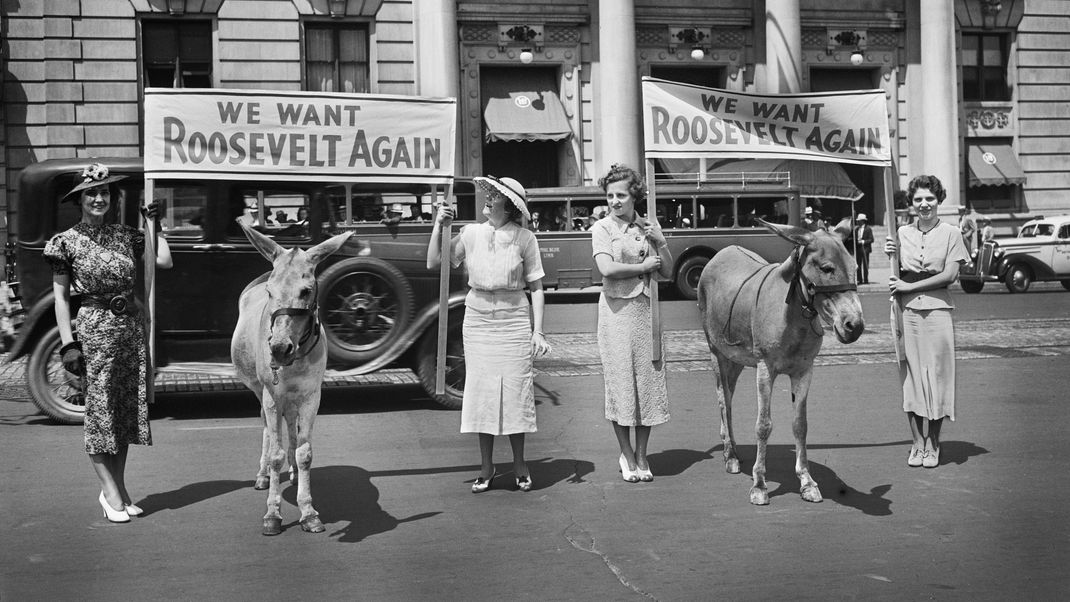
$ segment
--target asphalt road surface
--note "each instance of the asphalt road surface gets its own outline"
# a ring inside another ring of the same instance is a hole
[[[248,392],[161,396],[153,408],[154,447],[131,449],[128,486],[147,514],[127,525],[108,524],[96,503],[96,481],[81,446],[81,428],[53,425],[26,403],[0,400],[0,440],[6,444],[0,493],[0,599],[385,599],[389,600],[512,599],[567,600],[845,599],[1055,599],[1070,591],[1070,482],[1065,478],[1068,353],[1065,294],[960,296],[959,420],[944,427],[942,465],[937,469],[907,468],[909,434],[901,405],[895,366],[879,347],[880,331],[864,335],[857,350],[827,353],[817,367],[809,405],[809,465],[826,501],[806,503],[797,494],[787,378],[776,382],[768,466],[771,504],[763,507],[749,505],[750,466],[754,458],[755,371],[745,371],[736,397],[735,428],[744,474],[725,474],[710,372],[697,360],[681,358],[669,375],[672,421],[654,429],[650,447],[654,483],[627,484],[619,478],[613,435],[602,414],[602,376],[570,366],[559,375],[548,366],[537,378],[539,432],[528,437],[527,451],[535,488],[526,494],[514,490],[507,442],[497,443],[498,476],[489,492],[475,496],[468,490],[479,466],[475,437],[457,433],[458,414],[438,408],[414,385],[328,389],[314,433],[313,500],[328,528],[324,534],[304,534],[297,524],[296,487],[283,490],[284,533],[272,539],[259,534],[266,492],[252,490],[260,439],[256,404]],[[963,305],[986,299],[1019,299],[1007,310],[969,309]]]

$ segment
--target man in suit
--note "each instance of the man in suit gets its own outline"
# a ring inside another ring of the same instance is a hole
[[[872,229],[868,224],[867,216],[861,212],[856,218],[856,225],[853,236],[856,251],[857,275],[858,283],[863,284],[869,284],[869,257],[871,252],[874,239]]]

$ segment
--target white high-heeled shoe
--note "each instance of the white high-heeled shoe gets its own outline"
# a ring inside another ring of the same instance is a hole
[[[103,510],[105,516],[109,521],[117,523],[125,523],[130,521],[129,515],[125,509],[121,510],[116,510],[112,508],[106,499],[103,491],[101,491],[98,500]]]
[[[125,505],[125,509],[128,515],[132,517],[136,517],[143,514],[143,510],[136,505],[131,503]]]
[[[640,480],[638,469],[633,470],[629,468],[628,463],[624,455],[622,453],[619,457],[619,464],[622,475],[622,479],[627,482],[634,483]]]

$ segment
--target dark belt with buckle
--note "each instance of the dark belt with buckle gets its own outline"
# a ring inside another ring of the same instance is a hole
[[[907,271],[903,270],[900,274],[899,279],[905,282],[913,283],[938,275],[938,273],[925,271],[921,272]]]
[[[128,293],[122,293],[111,295],[107,294],[99,295],[83,295],[81,303],[83,307],[95,307],[110,310],[115,316],[130,315],[134,315],[137,311],[132,294]]]

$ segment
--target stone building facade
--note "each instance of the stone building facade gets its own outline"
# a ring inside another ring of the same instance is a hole
[[[652,0],[53,0],[0,0],[0,79],[0,216],[0,243],[18,236],[9,230],[20,168],[36,161],[64,157],[138,156],[141,151],[141,99],[145,86],[168,86],[294,90],[331,90],[459,98],[458,175],[511,174],[530,186],[592,185],[611,163],[642,161],[638,79],[644,75],[740,91],[776,93],[878,88],[886,94],[895,161],[892,189],[901,189],[913,174],[934,173],[949,184],[949,208],[960,204],[991,215],[1007,231],[1030,215],[1070,212],[1070,2],[1055,0]],[[857,208],[880,217],[889,196],[878,169],[846,165],[847,174],[866,195]],[[500,99],[516,98],[516,94],[553,109],[545,121],[531,124]],[[488,127],[488,111],[504,111],[497,117],[518,127]]]

